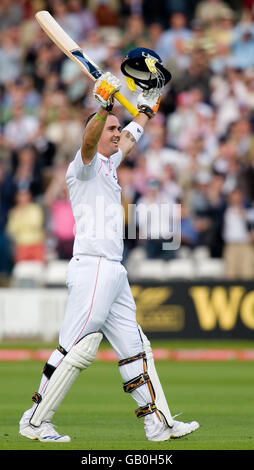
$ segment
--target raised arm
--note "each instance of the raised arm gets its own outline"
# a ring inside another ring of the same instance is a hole
[[[113,94],[120,90],[121,85],[119,80],[109,72],[107,72],[100,77],[96,82],[94,87],[93,94],[95,99],[100,105],[99,110],[87,124],[82,140],[81,151],[82,160],[85,165],[90,163],[97,151],[98,143],[104,128],[108,113],[113,109]]]
[[[89,164],[95,155],[97,151],[98,142],[100,138],[103,131],[106,120],[108,113],[102,106],[99,110],[88,123],[85,129],[82,140],[81,148],[81,152],[82,160],[85,165]]]
[[[120,140],[119,147],[122,151],[123,158],[131,151],[142,135],[145,127],[149,119],[153,118],[158,110],[161,99],[161,89],[157,88],[152,89],[143,91],[138,97],[137,106],[139,111],[139,115],[125,127],[122,131]]]

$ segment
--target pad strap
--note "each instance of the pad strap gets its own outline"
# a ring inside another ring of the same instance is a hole
[[[135,415],[136,413],[137,418],[141,418],[149,414],[151,414],[157,411],[157,408],[154,402],[152,403],[150,403],[135,410]]]
[[[47,378],[49,380],[54,372],[56,368],[56,367],[48,363],[45,363],[44,367],[43,368],[43,373]]]
[[[37,392],[35,392],[32,396],[32,400],[34,403],[39,404],[41,402],[42,398],[41,394],[40,394]]]
[[[123,366],[130,363],[140,359],[144,359],[145,361],[146,355],[144,352],[142,352],[138,354],[129,358],[124,359],[119,361],[118,364],[119,368],[121,366]]]
[[[129,393],[131,393],[136,389],[145,384],[150,383],[151,383],[149,375],[146,373],[142,373],[144,374],[141,374],[135,378],[125,383],[124,382],[123,388],[124,392]]]
[[[65,356],[66,356],[68,352],[59,344],[57,348],[58,351]]]
[[[54,372],[56,368],[56,367],[52,365],[47,362],[46,362],[43,368],[43,373],[47,378],[49,380]],[[57,348],[58,351],[64,356],[68,355],[67,354],[67,352],[60,344]]]

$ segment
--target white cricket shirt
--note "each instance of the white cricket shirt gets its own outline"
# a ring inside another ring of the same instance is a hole
[[[121,203],[121,188],[118,183],[116,169],[120,164],[122,157],[122,153],[120,149],[114,154],[107,158],[97,152],[92,160],[88,165],[84,165],[81,156],[81,149],[79,149],[74,159],[69,166],[66,175],[66,182],[68,186],[73,214],[75,219],[75,237],[73,249],[73,256],[80,255],[89,255],[106,257],[107,259],[120,261],[122,259],[123,247],[123,209]]]

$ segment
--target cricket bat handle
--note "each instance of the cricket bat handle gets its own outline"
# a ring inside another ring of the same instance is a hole
[[[137,109],[119,92],[116,92],[114,95],[114,96],[121,105],[127,109],[129,113],[135,117],[139,114]]]

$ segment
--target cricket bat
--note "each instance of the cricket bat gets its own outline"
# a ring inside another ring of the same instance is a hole
[[[95,82],[103,73],[98,67],[84,52],[81,48],[63,29],[47,10],[43,10],[35,13],[35,18],[47,35],[63,52],[66,55],[79,66],[82,71],[91,79]],[[116,92],[114,96],[120,104],[126,108],[132,116],[137,116],[138,112],[136,108],[120,93]]]

